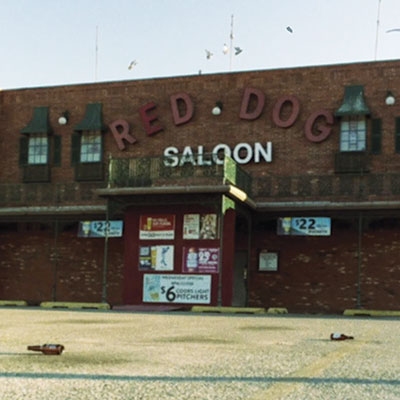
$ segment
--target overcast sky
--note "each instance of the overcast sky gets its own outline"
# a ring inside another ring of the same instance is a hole
[[[400,0],[0,0],[0,46],[2,53],[0,68],[0,88],[5,89],[133,79],[141,79],[198,74],[201,69],[203,74],[240,71],[393,59],[400,58],[400,31],[386,32],[400,27]],[[237,55],[223,53],[224,43],[229,48],[240,47],[243,51]],[[131,69],[127,68],[134,59],[137,64]],[[207,60],[206,49],[214,54]]]

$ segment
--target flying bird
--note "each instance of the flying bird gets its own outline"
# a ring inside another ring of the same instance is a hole
[[[286,29],[288,32],[293,33],[293,29],[289,26],[287,26]]]
[[[128,67],[129,70],[132,70],[134,66],[138,65],[137,64],[137,62],[138,61],[135,60],[131,61],[131,62]]]
[[[243,50],[239,47],[235,47],[234,50],[235,48],[235,55],[239,55]]]
[[[206,49],[205,51],[206,53],[206,57],[207,59],[211,59],[211,58],[213,55],[214,54],[210,51]]]

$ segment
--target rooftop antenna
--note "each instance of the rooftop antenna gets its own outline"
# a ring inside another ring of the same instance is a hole
[[[233,43],[234,35],[233,30],[234,16],[232,13],[231,18],[231,23],[230,40],[230,64],[229,68],[231,72],[232,69],[232,65],[233,47]]]
[[[95,47],[95,82],[97,82],[98,76],[98,26],[96,26],[96,30]]]
[[[380,12],[381,0],[378,0],[377,20],[376,34],[375,47],[374,59],[375,61],[377,60],[378,44],[379,33],[380,17]]]

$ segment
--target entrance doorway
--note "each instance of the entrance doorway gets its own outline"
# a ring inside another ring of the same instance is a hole
[[[235,253],[235,258],[233,275],[233,289],[232,306],[237,307],[245,307],[247,304],[247,293],[246,276],[247,270],[248,256],[247,251],[239,251]]]

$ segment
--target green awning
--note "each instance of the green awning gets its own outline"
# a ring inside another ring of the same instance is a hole
[[[370,111],[365,101],[364,96],[364,87],[360,85],[353,86],[349,86],[345,87],[345,94],[344,99],[342,104],[339,108],[335,113],[336,116],[362,115],[369,115]]]
[[[33,116],[31,120],[26,127],[21,130],[21,134],[51,134],[51,128],[49,124],[48,115],[48,107],[35,107],[34,109]]]
[[[85,115],[83,119],[80,123],[75,126],[74,131],[86,131],[91,130],[104,131],[106,128],[102,120],[102,103],[92,103],[86,105],[86,110]]]

